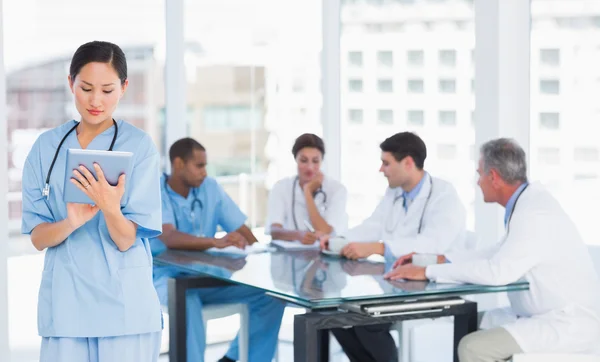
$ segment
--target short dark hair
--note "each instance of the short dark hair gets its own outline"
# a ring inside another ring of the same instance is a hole
[[[72,83],[83,67],[89,63],[97,62],[110,64],[117,73],[122,85],[124,84],[127,78],[127,64],[125,55],[119,46],[109,42],[99,41],[93,41],[82,45],[77,49],[72,58],[69,72]]]
[[[325,146],[323,141],[319,136],[310,133],[306,133],[301,135],[296,139],[292,149],[292,153],[295,158],[300,150],[307,148],[315,148],[319,150],[324,157],[325,153]]]
[[[427,153],[426,145],[420,137],[413,133],[409,132],[400,132],[388,138],[380,144],[380,147],[383,152],[389,152],[393,154],[394,158],[398,161],[402,161],[405,157],[410,156],[413,160],[417,168],[423,169]]]
[[[170,162],[173,163],[176,158],[180,158],[184,161],[187,161],[192,155],[194,150],[205,151],[205,148],[199,142],[192,138],[182,138],[173,143],[169,150],[169,154]]]

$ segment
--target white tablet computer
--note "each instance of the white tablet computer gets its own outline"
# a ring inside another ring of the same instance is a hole
[[[132,159],[133,153],[129,152],[112,151],[77,149],[68,149],[67,152],[65,173],[63,199],[65,202],[93,204],[92,200],[74,185],[70,179],[74,177],[73,170],[78,169],[80,165],[84,166],[97,178],[93,165],[95,162],[100,166],[109,184],[116,185],[121,174],[131,175],[133,164]],[[122,199],[122,205],[123,205],[130,186],[126,179],[126,184],[125,193]]]

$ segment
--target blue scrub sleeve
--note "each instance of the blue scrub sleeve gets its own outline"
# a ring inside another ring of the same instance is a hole
[[[162,224],[168,224],[175,225],[175,216],[172,204],[168,194],[168,191],[165,187],[164,182],[161,183],[162,213]]]
[[[142,147],[147,147],[147,152],[141,151],[141,153],[148,155],[135,163],[132,174],[126,178],[126,182],[130,183],[129,196],[126,205],[122,208],[122,212],[125,217],[138,225],[137,233],[137,237],[142,238],[151,238],[159,236],[162,232],[161,188],[160,183],[159,155],[151,142],[145,139],[145,143]]]
[[[27,159],[24,166],[22,181],[22,218],[21,233],[29,235],[37,225],[44,223],[51,223],[56,221],[53,216],[48,204],[45,198],[42,194],[43,183],[41,181],[42,177],[41,172],[41,167],[37,147],[34,147]]]
[[[246,216],[239,208],[220,185],[218,185],[218,190],[220,197],[220,201],[218,211],[218,224],[228,233],[236,230],[243,226],[247,218]]]

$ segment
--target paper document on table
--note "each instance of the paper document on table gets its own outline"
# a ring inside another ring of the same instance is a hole
[[[228,254],[245,255],[266,252],[274,250],[268,245],[257,242],[247,246],[243,249],[238,248],[234,246],[229,246],[221,249],[213,247],[206,250],[207,252]]]
[[[319,241],[314,242],[316,243],[310,244],[303,244],[299,241],[288,241],[276,240],[272,240],[271,243],[286,250],[315,250],[319,249]]]

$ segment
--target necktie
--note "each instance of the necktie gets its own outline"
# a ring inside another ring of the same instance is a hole
[[[403,196],[403,201],[404,199],[403,206],[406,212],[412,203],[414,201],[408,197],[408,194],[404,193]]]

